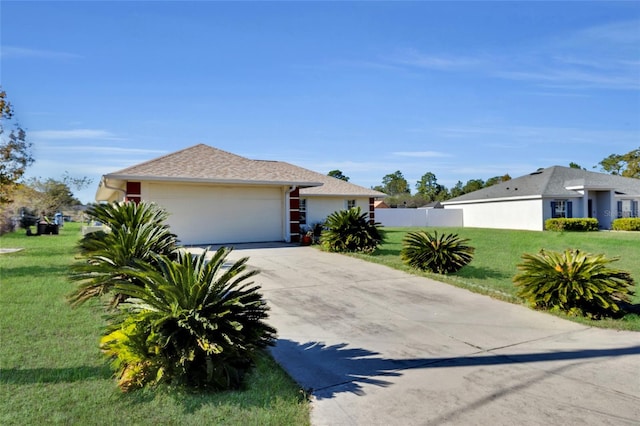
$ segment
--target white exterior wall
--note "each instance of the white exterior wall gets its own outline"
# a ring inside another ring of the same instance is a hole
[[[449,208],[451,209],[431,209],[427,210],[427,227],[462,227],[464,222],[463,221],[463,210],[461,209]]]
[[[343,197],[321,197],[305,196],[301,195],[300,198],[307,200],[307,204],[306,221],[307,225],[311,225],[315,223],[324,222],[328,216],[337,211],[343,210],[347,209],[347,199],[356,200],[356,207],[360,207],[363,213],[369,213],[369,198]],[[375,221],[379,221],[377,217]]]
[[[218,186],[211,185],[178,184],[142,182],[141,189],[143,200],[152,201],[167,209],[170,215],[167,221],[173,233],[177,234],[180,243],[184,245],[279,241],[285,240],[285,214],[284,189],[279,187]]]
[[[427,226],[427,209],[412,209],[402,208],[400,209],[394,208],[375,209],[375,220],[386,227],[423,227]]]
[[[376,221],[387,227],[463,227],[463,213],[462,209],[407,209],[385,208],[375,210],[375,215]]]
[[[480,203],[466,204],[445,205],[445,210],[450,209],[463,209],[463,222],[465,227],[532,230],[541,231],[544,226],[542,199],[526,199],[524,200],[496,201]]]

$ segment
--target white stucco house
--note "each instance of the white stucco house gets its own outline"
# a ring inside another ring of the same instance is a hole
[[[320,222],[335,211],[358,206],[369,215],[370,220],[375,220],[374,201],[385,194],[284,162],[255,160],[236,155],[204,144],[200,144],[102,176],[95,198],[99,203],[128,200],[138,202],[142,200],[158,203],[170,213],[168,223],[183,245],[282,241],[299,242],[301,226]]]
[[[619,217],[638,217],[638,207],[640,200],[640,179],[629,178],[559,166],[554,166],[455,198],[442,202],[445,209],[463,209],[463,226],[468,227],[495,228],[533,230],[543,230],[545,219],[561,217],[574,218],[590,217],[597,218],[602,229],[610,229],[612,221]]]

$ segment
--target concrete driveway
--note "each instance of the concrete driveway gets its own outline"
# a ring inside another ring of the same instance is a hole
[[[271,306],[270,323],[278,329],[279,341],[272,351],[275,358],[303,388],[313,390],[312,424],[320,425],[640,425],[640,333],[590,328],[454,287],[341,255],[322,252],[313,248],[281,245],[258,248],[240,245],[231,254],[232,259],[249,255],[250,265],[262,271],[255,279]]]

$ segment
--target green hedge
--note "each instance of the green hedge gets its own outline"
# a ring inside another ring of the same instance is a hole
[[[640,231],[640,218],[620,218],[612,221],[612,230],[629,231]]]
[[[558,232],[565,231],[598,231],[599,227],[598,219],[594,218],[554,218],[545,220],[545,229],[549,231],[554,231]]]

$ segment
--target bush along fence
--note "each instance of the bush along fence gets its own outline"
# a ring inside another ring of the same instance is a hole
[[[549,231],[554,231],[558,232],[567,231],[577,231],[581,232],[590,231],[599,231],[599,223],[597,219],[593,218],[554,218],[545,220],[545,229]]]
[[[623,231],[640,231],[640,218],[620,218],[613,221],[612,226],[612,230]]]

